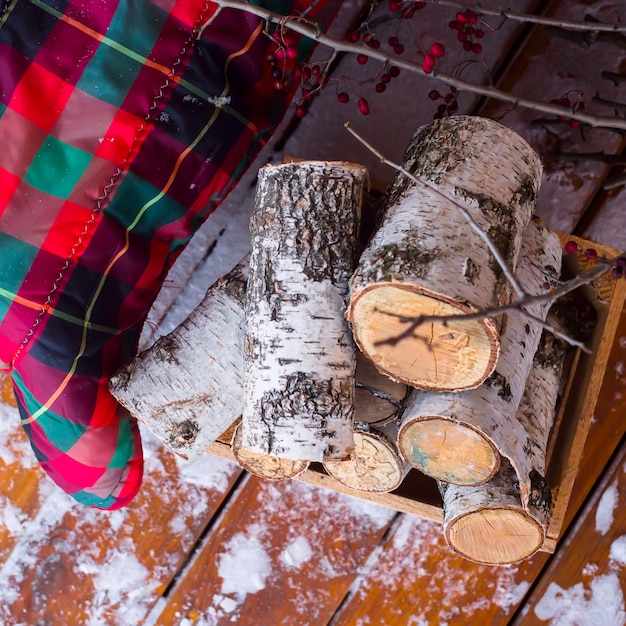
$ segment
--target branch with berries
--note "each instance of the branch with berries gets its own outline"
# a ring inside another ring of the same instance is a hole
[[[399,41],[392,47],[393,52],[384,51],[375,38],[370,38],[363,43],[348,39],[340,40],[324,34],[315,23],[304,17],[294,16],[284,16],[241,0],[215,0],[218,7],[237,9],[256,15],[265,21],[269,30],[271,26],[279,29],[281,33],[293,32],[313,40],[337,53],[354,53],[361,62],[366,59],[378,60],[387,70],[387,81],[403,69],[419,75],[428,75],[453,88],[507,103],[514,107],[523,107],[556,117],[564,115],[564,108],[561,104],[538,101],[513,94],[490,85],[480,85],[445,72],[441,68],[441,60],[445,53],[444,45],[435,41],[424,54],[422,62],[408,60],[400,55],[404,51]],[[462,45],[472,46],[472,52],[479,53],[483,45],[476,41],[484,35],[484,31],[475,26],[480,15],[494,13],[480,7],[459,11],[449,26],[459,30],[459,35],[466,37]],[[593,127],[626,130],[626,120],[619,117],[590,114],[581,107],[572,107],[567,113],[567,118]],[[425,7],[427,2],[401,2],[390,0],[390,9],[402,10],[402,18],[409,19],[415,11]],[[497,15],[507,19],[517,19],[536,22],[536,17],[497,11]],[[598,24],[594,22],[593,28],[618,32],[623,28],[619,25]],[[359,101],[359,109],[364,114],[369,113],[369,103],[362,97]],[[283,53],[286,57],[290,56],[289,39],[282,36],[277,38],[286,44]],[[573,22],[557,22],[563,27],[573,28]],[[580,28],[589,29],[590,24],[578,23]]]

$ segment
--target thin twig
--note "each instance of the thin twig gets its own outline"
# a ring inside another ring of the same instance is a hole
[[[304,21],[296,16],[284,16],[242,0],[214,0],[220,8],[231,8],[245,11],[263,19],[268,23],[278,24],[282,27],[300,34],[340,52],[351,52],[357,54],[362,54],[386,64],[391,64],[422,76],[426,75],[419,63],[409,61],[402,57],[363,45],[335,39],[324,34],[308,21]],[[489,85],[484,86],[475,84],[434,69],[431,76],[447,85],[482,96],[509,103],[515,107],[521,107],[556,116],[563,115],[563,107],[514,95]],[[578,111],[568,111],[568,118],[575,119],[595,127],[626,130],[626,120],[616,117],[600,116]]]
[[[481,237],[496,260],[499,266],[519,298],[523,298],[527,295],[519,283],[498,249],[486,233],[476,222],[468,211],[455,199],[444,194],[436,187],[426,180],[422,180],[417,178],[402,166],[388,159],[350,127],[349,123],[345,122],[344,126],[358,141],[379,158],[380,162],[389,166],[401,173],[418,186],[425,187],[435,194],[449,202],[451,202],[458,208],[469,225],[476,234]]]
[[[472,4],[468,4],[451,0],[428,0],[430,4],[449,6],[460,9],[473,11],[479,15],[483,15],[494,16],[520,22],[551,26],[567,30],[582,31],[626,32],[626,25],[614,23],[612,24],[587,21],[574,21],[527,14],[506,10],[491,9],[483,6],[478,3]]]

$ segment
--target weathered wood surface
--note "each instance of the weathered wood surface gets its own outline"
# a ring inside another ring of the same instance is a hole
[[[394,379],[422,389],[458,391],[477,387],[492,373],[499,354],[498,328],[493,320],[453,321],[446,326],[439,322],[422,323],[401,340],[396,340],[407,327],[407,319],[428,315],[456,314],[507,303],[510,298],[510,287],[494,256],[463,214],[464,209],[478,228],[487,233],[509,268],[515,268],[523,234],[534,208],[542,169],[538,157],[521,137],[493,121],[482,118],[460,116],[435,121],[417,130],[407,149],[402,165],[415,179],[398,174],[385,194],[382,221],[363,253],[351,281],[350,304],[347,312],[357,344],[382,372]]]
[[[361,166],[352,163],[311,161],[264,167],[260,170],[253,218],[251,224],[252,247],[246,302],[246,329],[244,349],[244,404],[242,418],[242,448],[295,460],[317,461],[346,458],[353,449],[352,424],[354,415],[355,347],[344,313],[349,280],[358,256],[360,211],[368,172]]]
[[[273,483],[250,477],[222,518],[209,535],[170,597],[156,624],[163,625],[177,624],[186,618],[190,623],[227,624],[327,624],[368,558],[378,544],[394,514],[387,509],[338,494],[322,491],[295,481]]]

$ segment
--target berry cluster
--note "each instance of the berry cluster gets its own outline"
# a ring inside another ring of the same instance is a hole
[[[598,252],[593,248],[581,249],[576,241],[570,240],[564,246],[565,251],[569,254],[576,254],[590,261],[595,261],[599,260]],[[612,276],[617,279],[622,278],[626,278],[626,256],[624,254],[615,260],[615,261],[611,271]]]
[[[415,16],[415,11],[426,8],[427,2],[408,1],[398,0],[389,0],[388,7],[391,12],[401,12],[401,17],[407,19],[411,19]]]
[[[479,55],[483,49],[482,44],[477,41],[485,36],[485,31],[476,27],[478,20],[478,15],[472,10],[467,9],[456,13],[456,19],[449,22],[449,28],[457,31],[457,40],[462,44],[463,48],[466,52],[473,52]]]
[[[444,46],[441,43],[434,41],[430,47],[429,51],[424,54],[424,59],[422,65],[422,70],[427,74],[431,74],[438,60],[439,59],[444,56],[445,52]]]
[[[574,102],[570,99],[569,92],[562,97],[550,100],[551,104],[559,105],[567,108],[574,113],[579,112],[581,113],[585,111],[585,105],[583,93],[576,92],[577,96]],[[569,126],[572,128],[578,128],[580,125],[580,120],[569,119],[567,115],[559,115],[556,117],[560,120],[569,120]]]
[[[447,94],[443,95],[437,90],[433,89],[428,93],[428,97],[434,101],[441,100],[445,101],[443,103],[438,105],[437,111],[434,115],[434,119],[441,119],[457,112],[459,107],[458,106],[457,98],[458,92],[455,87],[451,87]]]

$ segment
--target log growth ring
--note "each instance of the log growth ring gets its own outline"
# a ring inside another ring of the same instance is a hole
[[[351,318],[355,342],[381,372],[395,380],[420,389],[435,391],[461,391],[478,387],[490,376],[496,366],[500,349],[499,333],[493,320],[489,319],[467,321],[463,320],[449,322],[445,325],[441,322],[428,322],[417,327],[410,336],[393,343],[407,328],[407,320],[429,315],[442,316],[476,312],[471,307],[414,285],[405,284],[377,283],[364,288],[352,303]]]
[[[423,415],[404,424],[398,434],[398,446],[400,454],[405,461],[425,474],[443,482],[461,485],[472,486],[483,484],[493,477],[500,467],[500,455],[493,443],[472,426],[439,416]]]
[[[445,537],[448,544],[455,552],[474,562],[490,565],[502,565],[514,563],[530,557],[537,552],[543,543],[546,534],[540,523],[523,510],[510,508],[498,507],[496,508],[483,508],[463,515],[450,521],[446,526]]]

